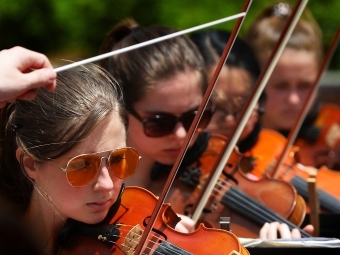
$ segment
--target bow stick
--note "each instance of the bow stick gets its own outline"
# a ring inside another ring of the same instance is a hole
[[[59,67],[54,69],[55,72],[61,72],[78,66],[98,61],[116,55],[133,50],[153,44],[166,40],[182,35],[190,33],[199,30],[212,26],[220,24],[229,21],[245,16],[245,12],[243,12],[238,14],[227,17],[190,28],[157,38],[137,44],[120,49],[83,60],[73,63]]]
[[[277,178],[278,174],[279,174],[279,170],[287,156],[292,145],[296,138],[302,124],[302,123],[306,116],[315,97],[322,77],[325,71],[326,70],[338,44],[340,39],[340,27],[339,27],[329,47],[318,74],[316,80],[315,80],[311,89],[307,97],[297,119],[294,124],[293,128],[290,131],[287,140],[287,142],[281,155],[274,168],[275,170],[272,175],[273,178]]]
[[[238,19],[231,35],[227,43],[226,47],[215,71],[212,79],[205,93],[196,115],[190,128],[188,132],[187,136],[176,160],[170,172],[164,187],[159,197],[156,205],[148,223],[140,239],[135,251],[135,254],[141,254],[143,248],[145,244],[149,234],[156,220],[167,195],[175,178],[186,151],[188,147],[200,120],[203,113],[207,105],[213,90],[218,78],[220,72],[223,66],[235,40],[245,16],[246,15],[241,15]],[[241,12],[242,13],[246,14],[251,4],[252,0],[246,0]]]
[[[237,123],[233,129],[230,137],[222,150],[224,153],[219,156],[214,166],[215,171],[209,176],[198,203],[195,207],[193,214],[191,218],[196,222],[197,222],[218,180],[239,138],[241,133],[245,126],[270,76],[278,60],[281,55],[286,44],[290,36],[308,1],[309,0],[299,0],[288,20],[273,51],[270,56],[257,81],[247,101],[243,107],[240,115],[237,119]],[[228,42],[226,48],[228,47],[229,41]]]

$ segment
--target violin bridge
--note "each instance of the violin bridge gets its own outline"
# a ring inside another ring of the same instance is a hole
[[[134,254],[134,252],[137,246],[142,235],[143,231],[138,224],[132,228],[129,232],[124,240],[124,241],[121,246],[122,246],[122,250],[126,255],[130,255]]]

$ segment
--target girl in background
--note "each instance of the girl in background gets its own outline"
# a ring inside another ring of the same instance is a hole
[[[253,52],[249,45],[241,39],[237,38],[223,67],[211,98],[212,103],[216,110],[207,128],[207,130],[221,134],[230,138],[230,133],[235,127],[237,118],[260,73],[260,68]],[[240,152],[245,156],[250,158],[254,167],[264,168],[273,161],[276,157],[280,156],[285,140],[280,134],[272,130],[262,128],[261,123],[261,117],[266,110],[264,106],[266,98],[263,92],[259,100],[246,125],[240,136],[237,146]],[[202,32],[196,33],[191,36],[192,41],[196,44],[204,59],[208,78],[211,79],[231,34],[229,32],[221,30],[208,30]],[[266,223],[260,231],[260,238],[267,239],[274,239],[278,237],[277,233],[279,232],[281,238],[297,238],[301,237],[300,232],[296,229],[290,231],[287,225],[275,222],[271,223]],[[313,226],[307,225],[304,230],[310,233],[313,232]],[[247,177],[255,180],[258,178],[250,173],[252,172],[247,172]],[[267,147],[268,141],[273,142],[269,151]],[[276,147],[275,144],[281,145]]]
[[[262,119],[263,126],[277,131],[287,136],[294,124],[310,91],[317,76],[323,57],[323,51],[322,34],[321,30],[310,12],[306,10],[302,17],[297,23],[295,28],[266,86],[265,91],[267,96],[266,105],[266,111]],[[340,127],[338,123],[340,120],[340,110],[336,105],[324,104],[316,97],[312,106],[299,131],[295,144],[300,148],[299,153],[299,162],[307,166],[313,166],[317,168],[325,165],[334,170],[339,168],[339,159],[336,153],[337,142],[340,138]],[[261,67],[264,66],[276,43],[284,27],[286,21],[291,12],[289,5],[285,3],[280,3],[268,7],[263,10],[249,29],[246,39],[251,46]]]

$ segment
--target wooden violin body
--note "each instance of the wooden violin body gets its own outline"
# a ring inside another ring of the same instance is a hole
[[[336,170],[340,170],[340,107],[330,104],[323,104],[313,125],[315,127],[320,129],[320,133],[316,141],[311,142],[300,138],[298,138],[294,144],[300,148],[298,155],[298,162],[306,166],[313,166],[319,168],[325,166],[329,169]]]
[[[135,249],[152,212],[156,203],[157,199],[152,193],[142,188],[136,187],[126,187],[121,199],[120,205],[113,215],[109,215],[102,223],[96,225],[102,226],[103,231],[100,235],[96,229],[94,236],[97,235],[98,239],[80,233],[76,234],[68,244],[58,254],[104,255],[111,254],[133,254]],[[201,224],[194,233],[181,233],[173,229],[180,219],[172,210],[169,204],[164,204],[151,233],[148,238],[148,242],[144,244],[143,254],[181,254],[185,255],[194,254],[240,254],[244,255],[249,254],[247,250],[241,246],[237,237],[233,234],[225,230],[206,228]],[[109,226],[116,231],[109,231]],[[103,240],[106,239],[105,243],[98,240]],[[109,232],[114,234],[108,234]]]
[[[317,190],[320,204],[323,208],[335,213],[340,213],[340,191],[337,184],[340,179],[340,172],[330,170],[326,167],[322,167],[318,170],[305,167],[304,165],[297,162],[295,158],[301,158],[296,155],[300,153],[300,147],[293,146],[284,162],[284,163],[278,171],[277,178],[293,184],[299,194],[304,198],[308,200],[308,189],[307,180],[310,176],[310,171],[317,171]],[[259,178],[266,178],[266,176],[273,176],[273,166],[276,162],[276,158],[280,155],[280,153],[275,156],[273,152],[266,153],[266,148],[270,148],[270,151],[278,152],[283,150],[286,140],[282,135],[274,131],[266,129],[262,129],[259,139],[268,141],[275,140],[276,142],[272,143],[270,147],[264,146],[260,143],[255,145],[252,150],[244,154],[254,159],[254,165],[251,173],[255,175]]]
[[[231,217],[231,229],[237,236],[257,238],[259,234],[259,231],[265,222],[277,221],[284,222],[295,227],[301,224],[305,215],[305,202],[297,193],[292,185],[280,180],[273,180],[268,178],[259,180],[250,180],[245,174],[240,171],[240,167],[247,167],[248,160],[243,162],[241,154],[234,150],[206,206],[199,221],[210,227],[220,228],[220,217]],[[193,208],[200,196],[201,189],[210,173],[226,141],[224,136],[213,134],[210,139],[208,147],[200,157],[194,164],[194,167],[199,167],[202,172],[202,177],[200,183],[197,187],[189,187],[180,180],[176,178],[167,197],[167,202],[171,203],[173,209],[178,213],[191,215]],[[148,187],[148,189],[157,194],[165,181],[159,180]],[[291,220],[293,224],[288,221],[287,219]]]

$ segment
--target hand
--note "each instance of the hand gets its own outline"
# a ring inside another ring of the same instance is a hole
[[[26,100],[31,100],[35,98],[38,87],[44,87],[49,91],[54,91],[56,86],[56,74],[53,69],[53,68],[48,59],[45,55],[16,46],[18,47],[0,51],[0,108],[4,107],[6,103],[13,102],[17,99]]]
[[[274,222],[270,223],[265,223],[261,229],[260,232],[260,238],[263,239],[276,239],[281,238],[288,239],[301,238],[301,235],[298,229],[294,229],[290,232],[288,225],[284,223]],[[310,234],[312,234],[315,228],[311,225],[307,225],[303,230]]]
[[[178,231],[184,233],[189,233],[194,231],[195,229],[195,223],[192,219],[187,216],[178,214],[178,215],[181,219],[181,221],[177,223],[176,227],[174,228]]]

